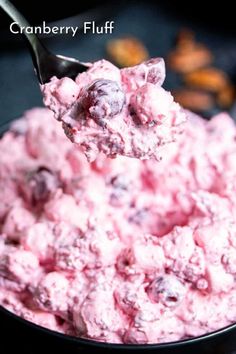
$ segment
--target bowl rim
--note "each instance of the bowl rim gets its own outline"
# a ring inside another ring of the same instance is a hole
[[[49,335],[54,337],[81,345],[93,348],[108,349],[114,349],[137,350],[143,350],[170,349],[174,349],[205,341],[208,341],[212,339],[221,335],[227,334],[236,329],[236,323],[234,323],[222,328],[199,336],[181,340],[177,341],[160,343],[144,344],[130,344],[116,343],[102,342],[90,339],[68,335],[63,333],[61,333],[34,323],[17,315],[6,308],[0,304],[0,316],[2,312],[10,318],[32,329],[39,331],[43,334]]]
[[[141,350],[170,349],[174,349],[178,347],[183,347],[189,345],[194,344],[205,341],[211,340],[211,339],[228,333],[236,329],[236,322],[224,327],[214,331],[206,333],[202,335],[198,336],[177,341],[160,343],[144,344],[130,344],[116,343],[102,342],[90,339],[68,335],[63,333],[61,333],[34,323],[19,316],[9,310],[2,305],[0,305],[0,315],[2,313],[26,326],[30,327],[43,333],[44,334],[56,337],[57,338],[82,345],[89,346],[93,348],[99,347],[101,349],[114,349],[137,350]],[[9,120],[0,124],[0,139],[14,121],[21,119],[22,118],[15,119]]]

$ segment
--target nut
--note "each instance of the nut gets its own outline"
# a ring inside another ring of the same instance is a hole
[[[121,67],[129,66],[133,66],[139,64],[144,61],[149,57],[147,50],[141,41],[134,37],[129,37],[125,38],[116,39],[112,40],[107,43],[107,52],[112,61]]]
[[[167,60],[168,64],[172,70],[176,71],[180,73],[188,73],[211,64],[213,58],[212,54],[208,48],[201,44],[195,41],[194,34],[190,30],[182,29],[177,37],[177,41],[176,48],[169,53]]]
[[[175,101],[185,108],[198,112],[206,111],[210,110],[213,106],[214,105],[214,101],[212,95],[206,92],[199,91],[195,90],[184,89],[180,89],[173,92],[172,93],[174,97]]]
[[[220,91],[218,93],[217,98],[216,96],[217,104],[222,108],[228,108],[232,105],[234,101],[236,96],[235,93],[235,88],[230,84],[229,84]]]
[[[194,71],[185,75],[184,79],[187,85],[200,89],[206,90],[215,93],[217,93],[221,91],[226,87],[229,85],[229,81],[228,77],[225,72],[219,69],[211,67],[212,68],[204,68],[197,70]]]
[[[185,28],[181,30],[180,31],[177,36],[176,41],[176,47],[183,49],[184,48],[193,48],[196,44],[194,33],[190,30]]]
[[[197,45],[177,48],[168,55],[167,62],[171,69],[180,73],[188,73],[208,65],[212,62],[213,58],[211,52],[204,46],[200,44],[195,44]]]

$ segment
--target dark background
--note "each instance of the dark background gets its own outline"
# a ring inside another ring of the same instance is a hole
[[[198,0],[199,1],[169,0],[148,0],[144,3],[151,3],[159,6],[163,6],[168,9],[177,16],[187,17],[192,21],[203,22],[208,23],[211,28],[213,26],[221,30],[229,29],[228,30],[236,32],[235,17],[235,7],[233,1],[224,0],[224,2],[220,1]],[[105,3],[109,5],[116,6],[125,5],[133,3],[141,3],[137,0],[118,0],[120,1],[112,0],[84,0],[82,1],[68,0],[64,2],[45,0],[36,1],[20,0],[12,0],[11,2],[20,9],[23,14],[29,19],[32,24],[39,24],[44,19],[47,21],[53,21],[77,14]],[[4,15],[0,14],[0,28],[6,27],[8,21]]]
[[[173,44],[177,33],[181,28],[186,27],[195,31],[198,40],[206,44],[214,52],[216,65],[225,70],[235,79],[236,69],[236,29],[235,20],[231,19],[234,14],[233,6],[230,1],[216,2],[212,8],[206,1],[186,3],[182,0],[176,1],[128,1],[107,1],[105,6],[103,0],[83,1],[66,0],[65,2],[51,1],[48,8],[49,0],[44,0],[31,2],[24,0],[13,1],[32,24],[39,24],[43,21],[57,21],[70,16],[79,15],[68,20],[66,25],[81,25],[84,20],[96,20],[102,23],[106,20],[115,20],[115,30],[113,35],[84,35],[82,32],[74,37],[62,35],[44,39],[46,45],[55,53],[76,57],[83,61],[91,61],[99,59],[105,56],[105,43],[111,38],[129,34],[135,35],[143,41],[147,47],[151,56],[166,56]],[[0,122],[4,122],[19,116],[26,110],[36,105],[42,105],[42,100],[30,58],[25,44],[20,35],[14,35],[10,33],[9,28],[10,19],[0,10]],[[175,74],[167,72],[165,87],[170,90],[179,85],[178,78]]]

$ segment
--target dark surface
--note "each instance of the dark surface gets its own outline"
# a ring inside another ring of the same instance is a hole
[[[93,0],[81,1],[67,0],[66,3],[62,1],[50,1],[52,6],[48,7],[48,0],[33,1],[25,0],[10,0],[21,12],[26,18],[30,19],[30,24],[41,24],[42,20],[49,21],[54,21],[77,14],[99,5],[103,4],[106,0]],[[10,21],[3,13],[0,13],[0,29],[6,28]]]
[[[197,33],[197,39],[210,47],[215,54],[216,64],[233,76],[236,71],[236,44],[235,35],[229,31],[226,35],[222,28],[216,26],[212,27],[201,21],[201,26],[196,20],[192,21],[190,16],[182,16],[176,15],[171,12],[172,7],[157,6],[155,2],[141,1],[135,3],[126,2],[124,9],[116,10],[114,15],[108,16],[108,20],[115,20],[115,30],[113,35],[100,36],[96,35],[83,35],[82,33],[74,38],[61,36],[48,39],[46,43],[53,52],[70,56],[76,57],[83,61],[91,61],[105,57],[105,44],[108,39],[131,33],[143,40],[149,50],[151,56],[166,56],[172,45],[177,32],[182,27],[190,27]],[[23,111],[37,105],[42,107],[42,99],[36,78],[34,74],[30,56],[20,38],[14,37],[14,41],[1,44],[1,32],[0,35],[0,124],[21,115]],[[107,347],[98,349],[80,344],[74,340],[70,342],[61,340],[58,336],[50,336],[45,332],[35,331],[34,327],[25,324],[19,320],[10,317],[0,310],[0,321],[1,335],[0,354],[7,354],[16,351],[23,354],[54,353],[64,353],[68,354],[79,353],[117,353],[122,351]],[[141,352],[167,354],[232,354],[236,352],[236,329],[218,337],[193,344],[187,344],[177,348],[142,349]],[[165,87],[169,89],[176,87],[179,83],[177,75],[167,73]],[[123,349],[123,353],[129,352]]]
[[[10,314],[5,310],[0,308],[1,342],[1,354],[10,354],[17,350],[19,353],[26,354],[58,353],[65,354],[129,354],[133,353],[148,354],[235,354],[236,346],[235,342],[236,330],[236,325],[223,331],[219,334],[208,335],[204,338],[193,339],[188,341],[183,341],[176,344],[148,345],[145,346],[141,345],[135,346],[131,345],[129,349],[123,345],[112,345],[99,343],[63,336],[36,326],[30,323],[18,318],[14,315]]]
[[[115,20],[115,30],[113,35],[85,35],[82,33],[73,38],[69,36],[59,36],[46,40],[46,43],[53,52],[78,58],[83,61],[93,61],[104,57],[105,53],[105,45],[106,41],[114,37],[118,37],[122,35],[132,34],[143,40],[149,50],[151,56],[165,56],[173,45],[176,34],[181,27],[188,27],[196,31],[197,39],[208,45],[215,55],[215,61],[218,66],[224,69],[233,76],[236,75],[236,43],[235,34],[230,32],[225,32],[221,22],[217,28],[209,28],[208,23],[199,25],[196,21],[192,22],[189,16],[184,17],[173,13],[170,6],[163,6],[161,1],[145,1],[131,2],[127,1],[120,9],[115,9],[115,13],[106,18],[110,20]],[[42,106],[42,99],[36,78],[34,74],[30,56],[20,37],[15,35],[11,35],[14,42],[6,44],[0,46],[0,123],[21,115],[23,111],[37,105]],[[171,89],[179,85],[178,76],[168,72],[165,84],[166,88]]]
[[[165,6],[165,8],[178,15],[182,19],[186,18],[190,21],[210,25],[207,27],[214,27],[215,30],[224,30],[236,32],[234,10],[235,6],[233,1],[225,0],[223,4],[218,1],[214,1],[214,6],[210,0],[204,0],[192,1],[191,4],[185,0],[147,0],[146,3],[160,3]],[[131,0],[122,0],[117,1],[107,0],[83,0],[85,1],[67,0],[66,2],[53,0],[50,1],[51,5],[49,8],[48,4],[48,0],[33,1],[25,0],[10,0],[14,5],[20,8],[22,13],[29,18],[32,24],[39,24],[43,19],[46,21],[55,21],[76,14],[104,3],[111,4],[120,3],[123,1],[126,5],[128,1],[131,4]],[[4,28],[8,25],[9,21],[4,15],[0,13],[0,29]],[[140,2],[137,0],[132,0],[133,2]]]

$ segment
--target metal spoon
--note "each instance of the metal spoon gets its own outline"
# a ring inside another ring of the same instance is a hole
[[[74,79],[78,74],[87,70],[89,67],[75,59],[53,54],[46,48],[35,34],[28,34],[24,32],[24,35],[28,42],[33,62],[38,79],[41,84],[44,84],[48,82],[52,76],[56,76],[59,78],[66,76]],[[20,12],[19,12],[11,2],[7,0],[0,0],[0,6],[11,18],[11,19],[17,23],[19,27],[29,27],[30,25]]]

